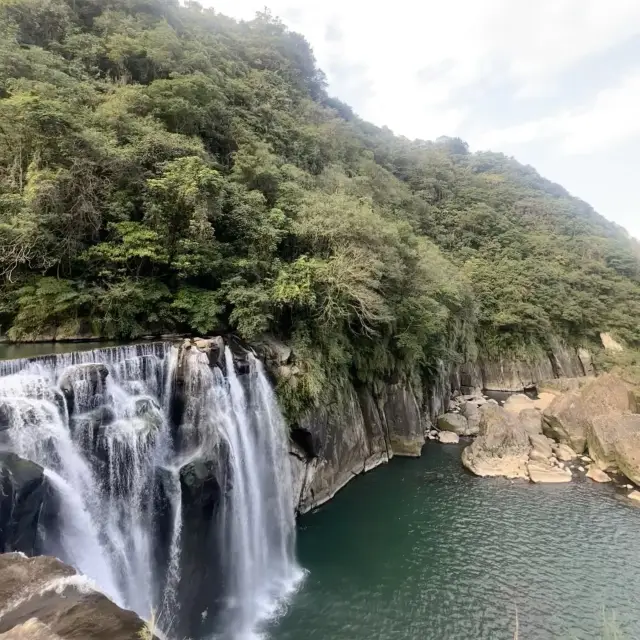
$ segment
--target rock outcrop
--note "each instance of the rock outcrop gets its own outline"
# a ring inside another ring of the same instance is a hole
[[[559,461],[568,462],[573,460],[578,457],[578,454],[566,444],[557,443],[554,447],[554,452]]]
[[[477,475],[485,477],[490,476],[504,476],[510,478],[528,478],[526,466],[531,448],[528,435],[516,415],[492,403],[488,403],[480,408],[480,428],[479,435],[474,442],[463,451],[462,460],[464,466]]]
[[[296,508],[299,513],[304,513],[324,503],[354,477],[390,460],[395,455],[415,457],[420,455],[430,423],[428,407],[422,407],[412,386],[405,381],[356,387],[348,381],[339,389],[334,390],[329,401],[305,414],[292,429],[291,459]]]
[[[150,633],[145,634],[145,624],[135,613],[121,609],[103,594],[96,590],[86,578],[76,574],[75,570],[54,558],[42,556],[33,559],[17,553],[0,555],[0,609],[0,638],[15,640],[65,640],[69,639],[104,640],[134,640],[145,637],[152,639]]]
[[[578,453],[584,452],[587,442],[587,435],[592,426],[593,420],[599,416],[635,409],[633,399],[628,387],[623,381],[609,374],[605,374],[593,380],[578,390],[568,392],[557,397],[544,412],[543,420],[545,433],[561,443],[566,444]]]
[[[540,353],[525,360],[520,360],[512,358],[480,358],[478,365],[481,372],[482,386],[486,390],[513,392],[520,392],[524,390],[536,388],[542,381],[560,377],[574,377],[588,375],[585,365],[587,361],[589,372],[593,370],[590,354],[585,349],[577,350],[558,343],[546,353]]]
[[[603,471],[593,464],[588,467],[586,477],[591,479],[599,483],[607,483],[612,481],[608,474]]]
[[[8,452],[0,452],[0,552],[18,551],[33,556],[38,550],[38,530],[39,522],[47,494],[47,486],[42,467]]]

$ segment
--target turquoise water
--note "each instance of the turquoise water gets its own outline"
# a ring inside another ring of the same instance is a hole
[[[513,640],[517,613],[520,640],[585,639],[602,638],[603,618],[615,616],[627,639],[640,638],[640,509],[615,492],[613,488],[584,480],[565,485],[536,485],[499,479],[480,479],[465,473],[460,463],[461,446],[428,444],[420,460],[400,459],[352,482],[331,502],[299,521],[298,553],[300,561],[309,572],[305,584],[291,602],[288,612],[269,630],[271,639],[281,640]]]

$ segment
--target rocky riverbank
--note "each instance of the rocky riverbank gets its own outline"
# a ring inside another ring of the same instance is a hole
[[[461,398],[452,412],[441,417],[438,424],[441,429],[465,436],[477,436],[463,452],[462,461],[465,467],[476,475],[526,479],[538,483],[568,482],[580,473],[597,482],[606,482],[623,477],[621,484],[631,491],[634,484],[640,483],[640,416],[638,412],[637,392],[632,386],[614,375],[604,374],[596,378],[563,378],[543,384],[538,399],[533,399],[521,394],[511,396],[501,407],[498,402],[480,397]]]
[[[390,375],[388,379],[364,383],[348,379],[331,385],[321,406],[312,408],[291,423],[291,457],[294,480],[294,507],[298,513],[305,513],[329,500],[353,478],[388,461],[394,456],[418,456],[431,433],[443,442],[455,442],[459,436],[475,436],[479,434],[481,415],[480,406],[487,403],[482,390],[517,394],[536,387],[544,380],[565,377],[582,378],[595,372],[590,352],[583,349],[573,349],[554,340],[554,348],[525,360],[510,358],[491,358],[482,354],[472,363],[441,363],[437,370],[421,376]],[[270,336],[254,345],[274,379],[281,385],[299,386],[304,375],[298,355],[288,346]],[[547,392],[534,406],[555,398]]]

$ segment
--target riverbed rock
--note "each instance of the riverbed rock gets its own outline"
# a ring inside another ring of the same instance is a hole
[[[441,431],[451,432],[458,435],[468,435],[469,427],[467,418],[460,414],[456,413],[446,413],[438,419],[438,426]]]
[[[534,449],[529,453],[529,460],[532,462],[542,463],[540,464],[546,465],[550,464],[550,458],[540,451],[540,450]]]
[[[620,379],[609,374],[604,374],[589,383],[578,391],[569,392],[556,398],[543,414],[544,426],[545,433],[562,443],[566,444],[579,453],[583,453],[587,444],[587,435],[594,418],[611,413],[629,411],[631,407],[631,401],[628,386]]]
[[[545,436],[541,434],[529,434],[529,439],[532,446],[533,450],[538,452],[545,458],[549,459],[553,457],[553,449],[554,441]]]
[[[47,495],[47,486],[42,467],[9,452],[0,452],[0,552],[18,551],[32,556],[38,551],[38,527],[40,518]]]
[[[528,477],[526,466],[530,450],[529,437],[516,415],[494,404],[488,403],[480,409],[480,420],[479,435],[474,442],[463,451],[462,460],[464,466],[475,474],[481,476],[503,476],[511,478]]]
[[[618,469],[628,478],[636,484],[640,483],[640,414],[611,414],[597,417],[592,421],[588,434],[589,451],[596,465],[605,471]]]
[[[525,431],[530,435],[542,434],[542,415],[540,411],[536,409],[524,409],[518,415],[520,423],[521,423]]]
[[[480,411],[479,407],[487,403],[484,398],[474,398],[466,400],[466,401],[461,410],[462,414],[467,419],[467,431],[466,435],[474,436],[478,434],[480,421]]]
[[[599,483],[604,483],[611,482],[611,479],[608,474],[601,470],[596,465],[592,464],[588,468],[586,475],[586,477],[591,479]]]
[[[637,502],[640,502],[640,491],[636,490],[633,490],[626,496],[630,499]]]
[[[75,570],[54,558],[43,556],[30,558],[18,553],[0,554],[0,612],[0,637],[34,640],[39,637],[49,640],[134,640],[141,637],[146,624],[134,613],[122,609],[101,593],[84,577],[76,574]],[[45,628],[50,635],[43,635]]]
[[[542,412],[544,412],[550,405],[554,401],[558,394],[547,391],[542,391],[538,393],[538,397],[533,400],[533,404],[535,408]]]
[[[554,446],[554,452],[556,456],[559,460],[564,462],[568,462],[578,457],[578,454],[572,449],[568,445],[559,443]]]
[[[445,444],[458,444],[460,439],[457,433],[449,431],[441,431],[438,435],[438,439],[440,443]]]
[[[572,475],[570,471],[549,465],[546,465],[535,462],[530,462],[527,466],[527,471],[532,482],[537,483],[566,483],[571,481]]]
[[[534,408],[534,401],[525,394],[513,394],[505,401],[504,406],[505,410],[512,412],[519,415],[522,410]]]

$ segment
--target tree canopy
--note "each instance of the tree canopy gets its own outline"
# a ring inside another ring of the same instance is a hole
[[[249,341],[268,331],[294,343],[308,374],[294,395],[297,403],[314,402],[332,375],[350,375],[364,381],[435,366],[440,359],[472,357],[476,348],[497,352],[544,346],[554,337],[578,343],[593,341],[601,330],[612,331],[631,345],[640,345],[640,249],[625,231],[602,218],[590,207],[511,158],[492,152],[471,153],[462,140],[410,141],[360,120],[348,106],[328,96],[325,80],[305,39],[265,11],[249,22],[237,22],[191,1],[184,5],[165,0],[0,0],[0,311],[3,331],[16,340],[89,334],[123,338],[174,331],[206,333],[233,330]]]

